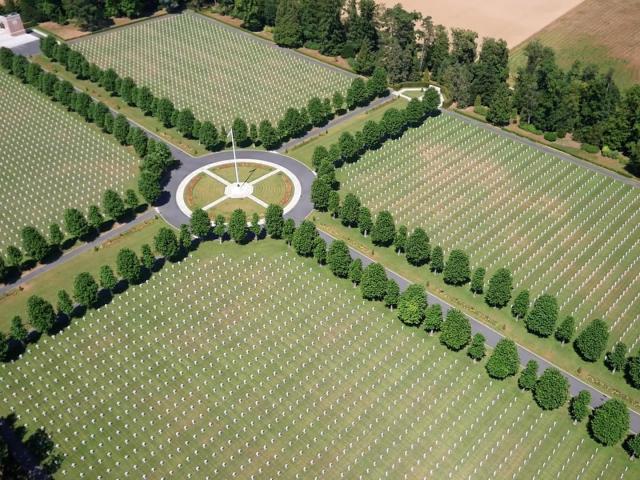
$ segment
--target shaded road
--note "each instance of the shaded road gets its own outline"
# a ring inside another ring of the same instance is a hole
[[[582,390],[588,390],[592,396],[591,405],[594,409],[609,399],[607,395],[557,366],[549,362],[540,356],[521,345],[516,343],[521,364],[525,365],[529,360],[535,360],[538,364],[540,373],[550,367],[556,368],[562,372],[569,382],[571,395],[575,395]],[[504,338],[502,334],[471,316],[465,313],[470,322],[473,334],[480,333],[485,337],[487,346],[494,348],[499,341]],[[397,282],[401,290],[405,290],[412,282],[393,271],[385,268],[388,278],[392,279]],[[454,307],[439,297],[427,291],[428,303],[441,305],[444,314]],[[630,409],[631,430],[635,433],[640,432],[640,413]],[[356,249],[349,247],[352,258],[358,258],[362,261],[364,266],[374,262],[373,260]],[[328,244],[336,239],[329,234],[320,230],[320,235]]]

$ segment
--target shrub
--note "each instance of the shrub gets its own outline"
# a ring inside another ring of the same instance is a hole
[[[572,419],[576,422],[580,422],[589,415],[590,410],[591,396],[590,392],[586,390],[582,390],[575,396],[571,399],[569,407],[569,412]]]
[[[596,154],[601,150],[596,146],[591,144],[585,143],[584,142],[581,146],[581,149],[587,152],[587,153]]]
[[[556,132],[545,132],[544,135],[544,139],[550,142],[554,142],[557,140],[557,136]]]

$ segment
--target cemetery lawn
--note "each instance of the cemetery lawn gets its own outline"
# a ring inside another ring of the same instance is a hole
[[[229,128],[235,117],[241,117],[248,123],[258,123],[265,119],[275,122],[281,118],[289,107],[302,108],[314,94],[322,98],[331,97],[336,90],[345,93],[351,82],[352,75],[311,60],[302,55],[273,45],[211,19],[190,11],[182,14],[141,22],[131,26],[83,38],[70,46],[83,53],[87,59],[103,68],[113,67],[121,77],[130,76],[139,85],[147,85],[157,97],[167,96],[179,108],[190,108],[198,119],[211,121],[219,128],[224,125]]]
[[[78,115],[67,112],[65,107],[53,102],[32,87],[21,83],[18,79],[4,72],[0,72],[0,110],[3,116],[0,126],[0,163],[3,169],[0,185],[0,251],[11,245],[21,246],[20,230],[29,224],[48,234],[49,225],[54,222],[61,224],[65,208],[77,208],[86,212],[87,207],[93,204],[100,205],[104,190],[113,189],[122,193],[128,188],[135,188],[139,161],[132,149],[123,147],[111,136],[100,132],[95,125],[87,123]]]
[[[0,384],[7,393],[0,401],[0,414],[16,411],[19,423],[31,430],[43,425],[65,457],[58,474],[68,477],[201,477],[203,471],[220,478],[321,477],[375,478],[444,477],[452,471],[456,478],[555,478],[564,472],[582,469],[581,478],[636,478],[640,473],[640,463],[629,461],[621,447],[598,447],[587,435],[584,424],[573,426],[565,408],[544,413],[532,401],[531,394],[518,390],[516,380],[490,381],[482,363],[474,363],[462,353],[451,353],[424,332],[403,326],[382,304],[363,301],[348,281],[335,279],[328,269],[296,256],[283,242],[265,240],[242,247],[229,243],[206,242],[185,262],[167,265],[146,284],[132,287],[109,305],[74,323],[55,338],[45,337],[19,361],[0,366]]]
[[[423,126],[407,131],[401,139],[388,142],[379,150],[367,153],[356,163],[343,165],[337,172],[342,198],[348,192],[355,193],[374,213],[387,209],[393,214],[396,224],[424,228],[430,237],[431,245],[441,245],[446,254],[456,247],[468,253],[473,268],[481,266],[487,269],[487,281],[499,267],[509,268],[514,275],[514,291],[529,289],[533,299],[546,292],[557,297],[561,316],[574,315],[579,331],[595,318],[602,318],[611,326],[610,345],[623,340],[634,353],[640,345],[640,244],[640,190],[604,175],[560,159],[448,115],[427,119]]]
[[[55,74],[61,79],[69,81],[76,88],[88,94],[94,99],[103,103],[116,112],[124,115],[130,120],[193,156],[203,155],[209,152],[196,140],[187,139],[175,128],[167,128],[153,116],[147,116],[137,108],[130,106],[119,97],[113,96],[97,84],[87,80],[81,80],[59,64],[51,61],[42,55],[37,55],[30,58],[32,62],[39,64],[44,69]]]
[[[148,244],[153,248],[153,239],[160,228],[167,225],[160,219],[155,219],[136,226],[114,239],[104,243],[97,249],[91,250],[77,256],[44,273],[38,275],[31,281],[11,291],[0,298],[0,331],[8,333],[10,327],[11,319],[16,315],[20,315],[23,321],[27,322],[27,300],[32,295],[37,295],[43,297],[55,306],[57,301],[57,292],[61,289],[66,289],[69,294],[73,295],[73,285],[75,277],[82,272],[90,272],[97,280],[99,276],[99,270],[102,265],[110,265],[116,272],[116,258],[120,249],[129,248],[134,250],[139,256],[142,244]]]
[[[402,98],[397,97],[375,108],[362,113],[342,122],[330,129],[327,133],[316,136],[305,142],[294,147],[286,152],[286,154],[300,161],[309,167],[313,169],[312,159],[313,153],[316,147],[323,146],[327,148],[334,143],[337,143],[342,133],[349,132],[353,134],[363,128],[364,124],[368,121],[374,121],[379,122],[387,110],[391,108],[404,109],[408,102]]]
[[[575,376],[592,385],[611,396],[622,399],[636,411],[640,409],[640,400],[637,390],[631,387],[624,379],[621,372],[613,374],[606,368],[601,360],[594,363],[580,361],[570,344],[562,345],[553,338],[543,339],[529,333],[526,329],[523,320],[516,321],[511,315],[509,308],[498,310],[487,306],[482,296],[473,294],[469,289],[469,285],[462,287],[454,287],[443,282],[442,274],[435,274],[425,267],[414,267],[407,262],[404,256],[396,254],[392,248],[378,247],[372,244],[369,237],[363,237],[357,229],[343,226],[340,221],[332,218],[330,214],[314,211],[311,218],[316,223],[317,227],[334,237],[345,241],[353,248],[412,282],[425,285],[428,291],[524,346]]]

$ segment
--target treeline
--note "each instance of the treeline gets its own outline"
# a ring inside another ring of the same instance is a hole
[[[531,42],[525,49],[528,63],[518,71],[512,98],[513,105],[518,113],[523,127],[540,134],[545,132],[549,140],[563,137],[569,132],[573,133],[573,138],[583,143],[583,149],[595,154],[599,149],[605,155],[617,159],[622,152],[630,158],[629,170],[640,175],[640,85],[634,85],[625,92],[621,92],[613,80],[612,71],[603,74],[593,65],[584,66],[576,62],[568,71],[563,71],[556,63],[554,51],[538,42]]]
[[[356,195],[348,193],[341,202],[335,170],[345,163],[356,162],[366,151],[378,149],[386,140],[399,138],[407,128],[420,126],[428,116],[437,112],[439,96],[434,89],[427,89],[421,101],[413,99],[404,110],[388,109],[380,122],[370,121],[354,135],[348,132],[343,133],[337,142],[328,147],[320,146],[313,151],[312,162],[317,174],[311,189],[311,199],[316,210],[329,212],[345,226],[358,229],[363,236],[369,237],[375,246],[393,248],[398,255],[404,255],[408,263],[417,267],[428,267],[433,274],[442,274],[444,283],[454,286],[468,286],[473,295],[483,295],[486,304],[493,308],[501,309],[509,306],[514,320],[523,319],[529,332],[543,338],[552,337],[563,344],[573,342],[574,351],[585,361],[596,362],[603,358],[609,338],[609,328],[603,320],[595,319],[576,337],[576,321],[570,314],[561,319],[557,298],[548,294],[542,294],[531,304],[530,292],[525,288],[513,296],[513,279],[510,270],[501,267],[486,281],[486,269],[481,266],[472,271],[468,254],[460,249],[452,250],[447,259],[441,246],[431,246],[427,232],[419,227],[410,232],[404,224],[397,227],[391,212],[381,210],[375,218],[367,207],[363,206]],[[605,357],[605,365],[613,372],[624,372],[626,381],[635,388],[640,388],[640,352],[635,356],[628,356],[627,346],[619,341]]]
[[[141,204],[135,191],[130,189],[126,191],[123,199],[117,192],[110,190],[104,192],[101,208],[92,204],[85,213],[75,208],[67,208],[64,213],[64,230],[56,223],[51,224],[47,237],[32,225],[21,229],[22,249],[16,246],[8,246],[4,256],[0,253],[0,282],[19,276],[21,271],[60,253],[64,249],[72,245],[77,239],[89,241],[111,224],[128,220],[142,207],[155,202],[161,194],[163,178],[175,162],[168,147],[164,144],[147,137],[143,130],[131,125],[123,115],[114,116],[105,104],[93,101],[89,95],[75,90],[70,82],[59,80],[54,74],[45,72],[39,65],[29,62],[25,57],[15,54],[7,48],[0,48],[0,68],[64,106],[71,112],[75,112],[87,122],[93,123],[105,133],[112,135],[124,146],[131,146],[141,160],[139,166],[138,191],[146,204]]]
[[[139,255],[127,248],[119,250],[116,262],[116,274],[110,265],[101,266],[98,281],[88,272],[79,273],[75,278],[72,298],[66,290],[58,291],[56,307],[41,297],[33,296],[28,299],[28,320],[39,334],[52,333],[68,324],[71,318],[82,316],[88,309],[95,308],[111,300],[112,296],[125,290],[130,285],[146,281],[152,273],[162,267],[164,259],[173,262],[183,260],[200,242],[218,238],[221,243],[228,239],[242,245],[268,236],[274,239],[283,239],[299,256],[313,258],[321,265],[326,265],[336,277],[350,280],[359,289],[363,299],[383,302],[386,307],[397,312],[398,317],[406,326],[424,329],[430,333],[439,332],[439,342],[452,351],[466,350],[466,355],[476,362],[486,357],[485,338],[480,334],[473,335],[468,317],[456,309],[450,309],[445,316],[439,303],[428,304],[426,289],[420,284],[410,285],[403,293],[395,281],[387,277],[384,267],[376,262],[364,267],[361,260],[352,258],[347,244],[339,239],[328,245],[321,237],[313,222],[305,220],[297,227],[292,219],[284,219],[282,206],[268,205],[263,225],[255,213],[250,220],[242,209],[234,210],[228,220],[222,215],[217,216],[213,225],[207,213],[201,209],[194,210],[189,225],[182,225],[177,235],[171,228],[161,228],[154,238],[154,250],[162,258],[156,258],[150,245],[143,245]],[[493,379],[503,380],[520,373],[518,384],[522,390],[531,390],[535,401],[544,411],[563,407],[569,399],[569,382],[558,369],[548,368],[538,377],[538,364],[531,360],[521,372],[516,343],[506,338],[500,341],[485,364],[486,373]],[[624,445],[631,455],[639,455],[640,436],[629,435],[629,413],[625,404],[618,400],[610,400],[594,410],[590,409],[591,396],[588,391],[582,391],[570,400],[568,410],[575,423],[589,417],[588,428],[590,435],[602,445],[613,445],[626,438]],[[17,316],[12,321],[10,339],[0,332],[0,354],[6,361],[15,358],[16,353],[22,352],[29,341],[29,335],[21,318]],[[459,273],[459,262],[451,257],[444,267],[450,274]],[[390,229],[382,229],[378,224],[378,234],[384,232],[389,238]]]
[[[154,116],[166,128],[174,128],[186,138],[196,140],[209,151],[216,151],[230,145],[226,127],[222,126],[217,127],[210,121],[199,121],[188,107],[180,110],[167,98],[157,98],[148,87],[137,85],[131,77],[122,78],[111,68],[104,70],[89,61],[79,52],[72,50],[66,43],[59,43],[51,36],[41,39],[41,51],[49,59],[60,64],[79,79],[88,80],[103,88],[113,96],[119,97],[131,107],[136,107],[147,116]],[[231,125],[237,145],[241,147],[262,146],[268,150],[276,149],[290,139],[302,137],[312,128],[326,125],[333,118],[355,108],[368,105],[374,99],[388,94],[386,71],[377,67],[371,77],[366,80],[360,77],[354,78],[345,96],[337,90],[331,98],[312,97],[305,106],[299,109],[290,107],[275,126],[268,120],[263,120],[257,125],[253,124],[249,125],[241,118],[236,118]]]
[[[25,24],[34,24],[46,21],[52,21],[62,24],[69,21],[74,21],[81,28],[93,30],[109,25],[108,18],[113,17],[125,17],[134,18],[149,15],[159,9],[166,9],[170,11],[177,11],[186,4],[186,0],[4,0],[4,6],[0,5],[0,13],[19,12]]]

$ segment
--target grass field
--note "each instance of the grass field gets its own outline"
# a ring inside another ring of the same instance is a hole
[[[96,128],[36,91],[5,72],[0,72],[0,110],[3,116],[0,125],[0,164],[4,170],[0,182],[0,251],[12,244],[20,246],[20,231],[24,226],[33,225],[47,235],[50,222],[61,222],[65,208],[73,207],[85,210],[91,204],[100,205],[103,192],[109,188],[122,192],[127,188],[134,187],[139,161],[133,152],[119,145],[115,139],[99,132]]]
[[[526,62],[524,48],[529,41],[536,39],[555,50],[558,63],[564,68],[568,68],[577,60],[583,64],[592,63],[600,67],[601,72],[606,72],[612,68],[614,72],[614,78],[619,86],[626,88],[640,81],[640,0],[586,0],[578,6],[548,25],[511,51],[511,67],[514,74],[518,67]]]
[[[346,92],[351,80],[349,75],[316,62],[296,53],[279,48],[195,13],[189,12],[183,14],[139,23],[132,26],[85,38],[71,45],[103,68],[112,67],[122,76],[131,76],[138,84],[148,86],[158,96],[167,96],[180,108],[190,107],[199,119],[212,121],[218,126],[230,126],[234,118],[239,117],[256,124],[265,118],[275,122],[281,118],[288,107],[304,107],[312,96],[329,97],[336,91]]]
[[[9,394],[2,397],[0,413],[15,411],[27,428],[45,427],[65,457],[58,476],[78,478],[110,477],[199,478],[208,475],[224,478],[577,478],[584,479],[637,478],[640,464],[628,460],[621,447],[601,448],[588,438],[584,425],[573,426],[565,410],[543,414],[527,394],[517,389],[515,380],[490,382],[482,365],[443,349],[434,336],[402,326],[382,305],[362,301],[347,281],[338,281],[314,262],[287,255],[283,242],[264,241],[246,247],[210,242],[184,263],[167,266],[146,284],[131,288],[108,306],[74,323],[57,337],[41,339],[20,361],[0,366],[0,383]]]
[[[284,207],[292,200],[294,193],[294,187],[290,178],[282,171],[266,165],[241,163],[238,166],[238,177],[241,183],[251,184],[253,188],[252,196],[247,198],[231,198],[226,196],[225,186],[236,181],[236,173],[233,164],[215,166],[197,175],[190,181],[185,190],[185,202],[189,209],[201,208],[208,212],[209,216],[213,219],[221,213],[227,220],[235,209],[243,209],[250,220],[254,212],[263,217],[269,204],[277,204]]]
[[[485,266],[489,275],[499,267],[508,267],[514,274],[516,290],[528,287],[534,297],[544,292],[557,295],[563,315],[574,314],[580,327],[593,318],[604,318],[611,326],[611,342],[622,339],[634,351],[640,340],[640,298],[637,294],[640,287],[640,192],[632,187],[484,130],[447,115],[428,120],[421,128],[408,131],[400,140],[386,143],[380,150],[368,153],[357,163],[346,165],[338,171],[342,192],[355,192],[373,211],[391,210],[397,223],[411,227],[421,226],[429,233],[432,245],[441,245],[446,251],[459,247],[468,252],[473,266]]]

